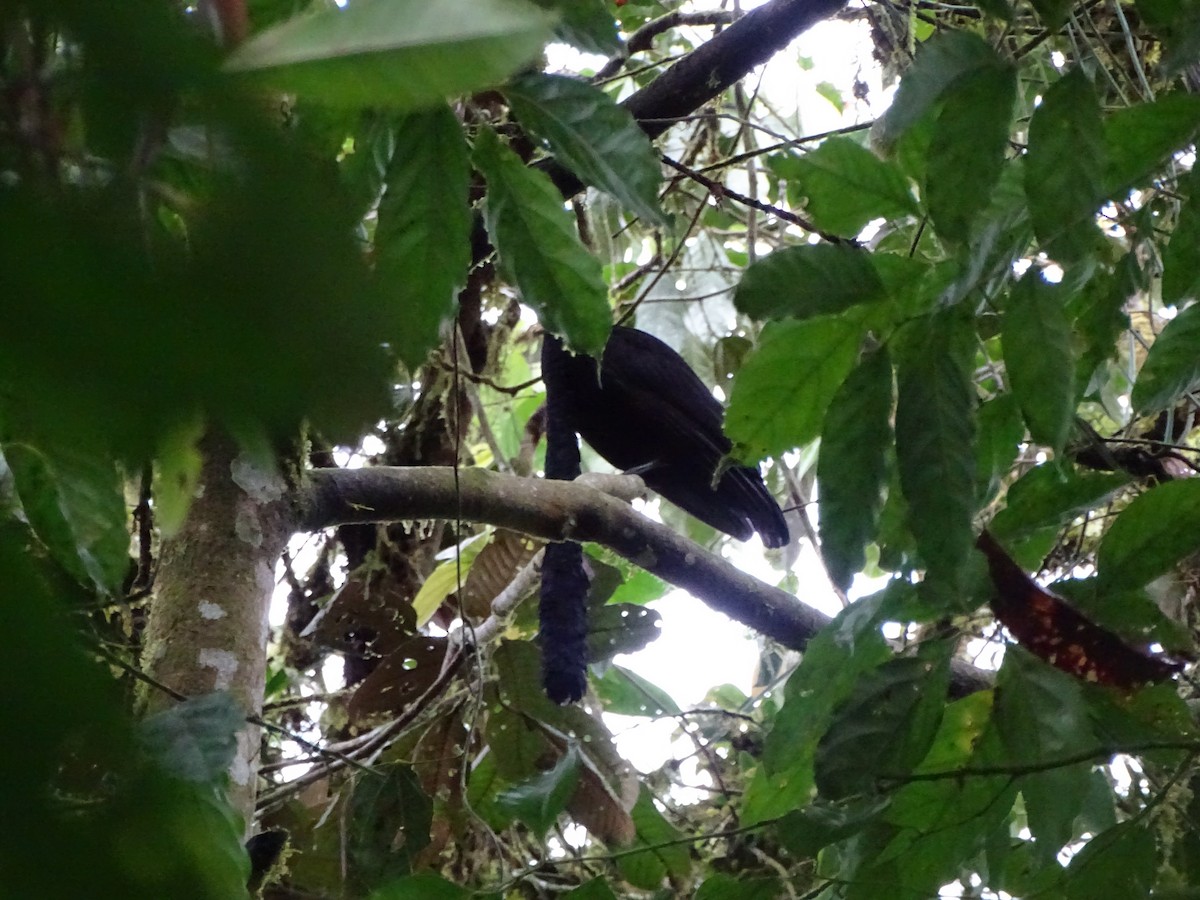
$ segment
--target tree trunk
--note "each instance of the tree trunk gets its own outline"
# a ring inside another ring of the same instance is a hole
[[[274,586],[274,567],[291,531],[284,498],[286,486],[280,474],[257,465],[227,438],[210,434],[200,445],[204,458],[200,481],[187,517],[178,533],[163,543],[154,601],[145,637],[143,669],[156,681],[188,697],[228,690],[249,716],[261,714],[265,679],[269,608]],[[254,807],[261,729],[248,723],[238,735],[238,750],[230,769],[230,802],[250,826]],[[148,689],[142,705],[147,714],[167,708],[175,701],[163,691]]]

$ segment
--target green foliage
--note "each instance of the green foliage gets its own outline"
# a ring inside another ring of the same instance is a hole
[[[887,450],[892,438],[890,420],[893,403],[893,375],[889,356],[885,347],[865,357],[847,378],[830,403],[823,426],[817,473],[822,514],[820,520],[821,550],[834,583],[843,590],[849,587],[854,574],[864,568],[866,544],[875,538],[888,469]]]
[[[378,208],[375,236],[376,259],[375,275],[391,324],[387,331],[399,358],[411,369],[416,369],[437,341],[439,325],[454,312],[456,293],[462,286],[470,260],[471,217],[467,202],[470,172],[469,153],[456,117],[443,105],[398,119],[391,131],[395,142]],[[427,174],[435,168],[440,176],[432,180]]]
[[[505,93],[521,123],[532,135],[545,141],[556,158],[589,185],[607,192],[633,212],[651,222],[662,224],[665,219],[658,200],[661,173],[656,152],[630,114],[601,91],[582,81],[568,77],[527,74],[513,80],[505,87]]]
[[[986,690],[963,680],[969,656],[1008,639],[982,604],[997,594],[972,543],[986,526],[1020,566],[1115,636],[1192,657],[1197,548],[1198,210],[1193,148],[1200,116],[1190,63],[1200,42],[1194,2],[1155,0],[1078,14],[1063,0],[983,1],[984,20],[947,7],[869,11],[878,57],[903,70],[895,100],[867,135],[864,99],[822,72],[816,94],[846,116],[838,135],[807,136],[767,92],[685,93],[689,62],[669,70],[670,98],[621,105],[709,34],[676,27],[677,2],[588,0],[352,0],[348,5],[251,0],[251,38],[222,53],[184,3],[10,3],[0,22],[0,557],[8,786],[0,805],[3,893],[24,897],[248,897],[244,826],[222,797],[244,713],[223,693],[191,698],[135,725],[132,676],[158,556],[198,490],[200,436],[220,426],[261,459],[294,452],[302,429],[316,465],[474,463],[537,475],[542,424],[533,315],[577,350],[597,354],[619,315],[670,340],[729,402],[725,422],[739,460],[773,458],[766,483],[795,513],[797,544],[816,536],[834,586],[887,579],[805,643],[800,663],[765,640],[756,684],[715,688],[694,708],[623,663],[657,636],[664,582],[592,546],[587,704],[560,708],[543,696],[532,604],[484,627],[490,601],[537,550],[529,541],[495,553],[486,589],[456,583],[475,522],[323,532],[287,561],[288,617],[270,651],[263,801],[253,827],[290,833],[282,892],[313,897],[496,897],[548,890],[571,897],[934,897],[952,883],[1024,897],[1166,896],[1197,876],[1194,690],[1187,680],[1123,692],[1075,680],[1012,645]],[[392,725],[359,735],[322,673],[332,658],[394,705]],[[676,733],[669,760],[642,773],[628,766],[605,712]],[[408,670],[406,651],[460,620],[485,638],[458,668]],[[616,55],[647,24],[600,81],[543,72],[537,56],[552,36],[586,52]],[[792,546],[755,567],[808,603],[823,587],[797,579]],[[567,199],[549,175],[559,165],[597,191]],[[674,125],[656,149],[629,110]],[[660,151],[705,175],[661,177]],[[339,747],[327,757],[279,731]],[[721,58],[705,74],[741,71],[742,59]],[[1135,778],[1119,784],[1114,756]]]
[[[1070,325],[1064,303],[1064,291],[1044,281],[1036,271],[1030,271],[1016,286],[1010,295],[1002,331],[1007,374],[1032,438],[1060,453],[1065,445],[1074,413],[1076,394],[1074,360],[1070,344]]]
[[[488,180],[487,229],[499,252],[502,265],[521,292],[524,300],[540,313],[545,326],[565,337],[569,346],[577,352],[599,354],[606,341],[610,323],[605,290],[598,261],[580,243],[568,213],[563,209],[561,196],[545,174],[526,167],[513,151],[503,145],[492,130],[485,129],[477,136],[472,160]]]
[[[493,85],[535,56],[549,35],[550,17],[521,0],[402,0],[398,3],[381,0],[357,0],[343,9],[331,6],[312,14],[291,18],[255,36],[231,55],[224,65],[227,71],[250,74],[277,90],[297,93],[328,103],[349,106],[383,105],[398,109],[411,109],[438,103],[443,97]]]

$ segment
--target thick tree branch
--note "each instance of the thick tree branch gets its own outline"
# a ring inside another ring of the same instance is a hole
[[[310,471],[308,481],[294,496],[297,529],[312,531],[345,524],[394,521],[405,519],[461,519],[471,522],[485,522],[550,540],[572,539],[602,544],[640,567],[685,590],[717,610],[790,648],[801,650],[830,619],[784,591],[765,584],[661,524],[649,520],[619,500],[578,483],[516,477],[478,469],[461,470],[457,494],[452,470],[442,467],[377,467],[361,469],[325,469]],[[960,695],[989,686],[989,675],[964,664],[955,670],[953,694]]]

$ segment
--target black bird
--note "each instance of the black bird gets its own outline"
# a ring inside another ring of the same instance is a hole
[[[570,354],[556,336],[546,333],[542,357],[543,375],[550,393],[559,395],[551,411],[568,417],[566,424],[615,468],[640,474],[647,486],[702,521],[743,541],[757,531],[768,548],[786,545],[790,536],[783,515],[755,467],[730,466],[713,488],[714,473],[732,446],[722,429],[723,408],[679,354],[661,340],[631,327],[615,326],[598,365],[590,356]]]

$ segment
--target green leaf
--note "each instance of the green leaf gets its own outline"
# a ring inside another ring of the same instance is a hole
[[[1162,64],[1164,72],[1174,74],[1194,61],[1200,54],[1200,7],[1192,0],[1136,0],[1135,7],[1140,17],[1154,32],[1162,37],[1166,50]]]
[[[650,847],[644,852],[623,856],[617,860],[617,866],[623,878],[636,887],[649,891],[658,889],[666,877],[674,881],[687,878],[691,872],[691,860],[687,844],[666,842],[678,841],[684,836],[657,809],[650,791],[643,785],[631,813],[636,829],[636,837],[631,849]]]
[[[385,189],[378,206],[378,218],[374,238],[377,282],[389,313],[388,337],[404,364],[415,371],[438,340],[440,323],[453,314],[457,292],[464,285],[470,260],[471,215],[468,203],[470,171],[469,153],[459,121],[444,103],[424,112],[409,115],[398,121],[394,130],[396,144],[387,169]]]
[[[122,484],[115,465],[101,453],[62,446],[36,447],[28,443],[7,442],[0,446],[12,476],[14,487],[30,526],[60,564],[83,584],[90,584],[108,594],[118,594],[129,565],[129,538]]]
[[[163,433],[155,454],[156,480],[153,487],[155,522],[164,538],[173,536],[182,525],[199,483],[202,465],[202,457],[198,448],[199,441],[203,437],[205,425],[203,419],[198,416],[189,422],[181,422],[171,429]]]
[[[1053,860],[1059,851],[1072,838],[1074,820],[1081,813],[1090,789],[1090,762],[1058,767],[1052,764],[1097,747],[1081,682],[1035,659],[1027,653],[1009,648],[998,678],[993,719],[1013,765],[1045,765],[1047,770],[1021,776],[1020,786],[1025,802],[1030,829],[1036,841],[1039,857],[1046,861]]]
[[[949,681],[949,653],[936,651],[916,657],[892,659],[861,677],[851,694],[835,713],[832,722],[817,747],[814,763],[815,780],[822,796],[837,800],[855,794],[871,794],[877,790],[880,775],[902,778],[924,758],[936,734],[945,704],[945,694]]]
[[[623,715],[656,717],[676,715],[683,712],[666,691],[632,671],[612,663],[602,677],[593,681],[593,686],[606,712]]]
[[[968,72],[954,82],[944,94],[944,102],[935,122],[926,164],[925,195],[931,217],[941,237],[947,241],[964,242],[973,229],[977,216],[988,206],[992,191],[999,180],[1009,142],[1009,128],[1016,89],[1016,70],[1010,66],[993,65]]]
[[[891,418],[893,402],[893,378],[890,358],[885,347],[863,359],[834,396],[825,417],[817,466],[818,494],[820,506],[819,529],[821,551],[834,583],[843,590],[848,588],[854,576],[865,565],[865,545],[875,537],[882,500],[882,490],[887,478],[887,451],[892,443]]]
[[[798,859],[814,859],[822,848],[852,836],[860,831],[890,805],[890,796],[876,796],[867,798],[853,798],[847,801],[818,801],[786,814],[774,827],[781,843]]]
[[[487,228],[500,255],[501,265],[510,281],[519,287],[523,301],[536,310],[545,328],[564,336],[572,351],[600,356],[612,324],[600,264],[580,243],[570,214],[564,209],[562,197],[546,175],[526,167],[516,154],[503,145],[493,131],[484,128],[476,139],[473,161],[487,179],[488,191],[486,211]]]
[[[472,898],[482,900],[481,896],[446,880],[436,873],[423,872],[393,880],[370,894],[369,900],[468,900]]]
[[[1103,537],[1098,551],[1097,562],[1102,583],[1112,590],[1141,587],[1168,571],[1179,561],[1200,547],[1200,481],[1175,481],[1155,486],[1135,499],[1117,517]]]
[[[1012,778],[1003,774],[914,781],[900,788],[883,817],[899,829],[878,858],[895,861],[902,873],[907,890],[916,893],[936,895],[938,886],[956,877],[963,861],[983,849],[984,841],[1006,820],[1016,796]],[[940,729],[918,774],[952,773],[965,769],[1002,767],[1006,762],[995,729],[989,726],[993,692],[981,691],[948,705]],[[871,877],[870,871],[859,877]]]
[[[580,772],[579,752],[572,743],[551,769],[519,784],[514,785],[499,793],[495,800],[497,807],[510,816],[526,823],[540,839],[565,809],[578,784]]]
[[[346,813],[346,845],[352,882],[361,890],[378,884],[384,879],[410,874],[415,860],[429,843],[433,811],[432,801],[422,790],[418,779],[410,766],[392,764],[360,774],[354,785]]]
[[[596,877],[590,881],[562,895],[564,898],[571,898],[571,900],[617,900],[616,896],[603,877]]]
[[[1065,876],[1066,897],[1070,900],[1093,900],[1098,897],[1150,897],[1159,865],[1155,836],[1137,819],[1122,823],[1093,837],[1071,861]]]
[[[1048,464],[1033,467],[1010,486],[1006,496],[1006,507],[995,516],[988,528],[999,538],[1006,539],[1025,537],[1040,529],[1062,525],[1084,512],[1106,502],[1129,483],[1129,476],[1123,473],[1080,473],[1072,467]]]
[[[909,510],[908,522],[927,570],[923,585],[947,603],[956,601],[963,569],[971,552],[975,492],[974,421],[975,397],[969,374],[975,344],[969,321],[953,310],[945,310],[913,325],[907,333],[898,367],[898,397],[895,428],[900,481]]]
[[[555,12],[561,18],[554,32],[559,39],[587,53],[614,55],[622,50],[623,45],[617,32],[616,22],[604,0],[533,0],[538,6]]]
[[[598,662],[622,653],[631,653],[641,649],[660,635],[661,616],[655,609],[631,604],[610,604],[588,611],[588,657],[590,662]]]
[[[598,88],[578,79],[558,75],[528,74],[514,79],[503,90],[521,124],[530,132],[547,143],[557,159],[586,183],[610,194],[632,212],[653,223],[666,224],[667,218],[659,206],[658,193],[661,182],[661,168],[657,152],[631,114]]]
[[[734,293],[734,302],[739,311],[757,319],[778,319],[786,317],[805,319],[824,314],[839,313],[854,306],[875,302],[885,295],[884,286],[867,253],[847,245],[830,244],[812,245],[806,244],[776,251],[747,268]]]
[[[327,103],[352,106],[386,106],[398,109],[412,109],[435,104],[449,96],[492,86],[531,60],[550,36],[552,17],[522,0],[356,0],[343,8],[328,6],[313,13],[299,15],[254,36],[231,54],[224,65],[227,71],[252,75],[281,91],[296,93]]]
[[[979,407],[976,458],[980,500],[986,500],[993,496],[1007,476],[1011,465],[1016,458],[1025,435],[1025,428],[1014,395],[1010,392],[996,396],[985,402]]]
[[[1072,329],[1066,312],[1064,292],[1060,287],[1046,282],[1037,270],[1030,270],[1012,290],[1005,312],[1002,333],[1006,371],[1033,439],[1052,448],[1057,456],[1061,454],[1073,420],[1075,403],[1075,362],[1072,352]]]
[[[1143,182],[1173,153],[1185,147],[1193,140],[1200,125],[1200,96],[1178,93],[1162,97],[1155,101],[1122,108],[1111,115],[1106,122],[1104,134],[1108,162],[1104,182],[1107,196],[1118,195]]]
[[[1097,245],[1100,236],[1093,218],[1103,196],[1103,176],[1105,164],[1104,132],[1099,102],[1090,79],[1083,69],[1076,68],[1047,89],[1040,105],[1034,111],[1029,128],[1028,151],[1025,157],[1025,190],[1034,230],[1044,249],[1054,258],[1070,262],[1082,258]]]
[[[1031,4],[1047,29],[1053,32],[1061,28],[1066,21],[1072,7],[1072,0],[1031,0]]]
[[[856,236],[867,223],[876,218],[892,219],[917,214],[917,207],[905,177],[895,165],[881,159],[855,141],[845,137],[834,137],[825,141],[815,150],[793,159],[787,169],[789,177],[794,173],[800,193],[808,200],[803,211],[818,226],[830,232],[848,237]]]
[[[904,75],[891,106],[881,121],[881,138],[885,147],[889,147],[939,101],[947,89],[965,74],[979,69],[996,67],[998,58],[994,50],[981,38],[971,32],[961,31],[950,31],[937,35],[920,46],[913,64]]]
[[[827,728],[836,707],[851,693],[861,673],[871,670],[891,658],[892,652],[879,632],[879,624],[874,615],[879,606],[865,599],[843,611],[808,644],[801,663],[787,681],[784,704],[776,716],[764,746],[763,763],[751,786],[743,811],[744,821],[755,822],[805,806],[810,801],[814,783],[813,762],[817,744]]]
[[[1191,186],[1189,199],[1183,204],[1163,256],[1162,298],[1164,303],[1175,304],[1200,294],[1200,172],[1194,169],[1185,182]]]
[[[798,322],[773,323],[764,328],[760,347],[747,361],[735,379],[725,422],[727,432],[735,444],[735,452],[743,459],[754,460],[777,455],[817,438],[827,408],[838,388],[853,366],[863,335],[863,327],[857,315],[817,317]]]
[[[222,691],[188,699],[165,711],[149,717],[138,725],[138,735],[145,752],[166,772],[183,780],[208,784],[219,784],[233,760],[237,747],[236,734],[246,726],[245,713],[229,693]]]
[[[1172,405],[1186,392],[1200,384],[1200,304],[1193,304],[1170,320],[1150,347],[1133,388],[1131,398],[1134,409],[1140,414],[1150,413]]]

